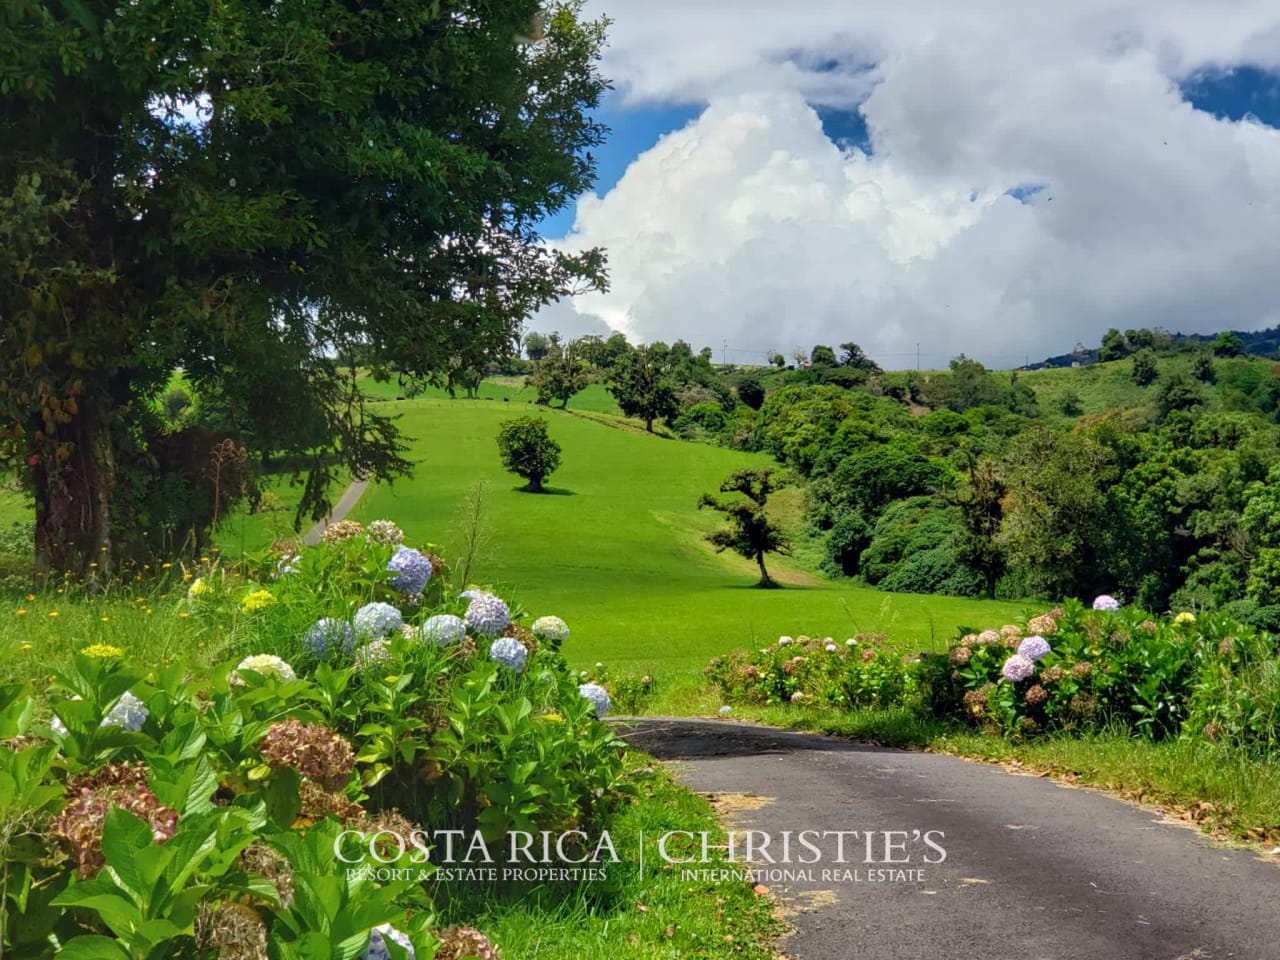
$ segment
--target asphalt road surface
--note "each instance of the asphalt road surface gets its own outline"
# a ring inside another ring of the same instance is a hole
[[[1156,814],[1102,794],[951,757],[854,744],[830,738],[723,721],[646,719],[618,721],[628,742],[674,765],[679,777],[695,791],[711,793],[726,807],[741,859],[750,830],[757,875],[783,903],[796,929],[782,949],[798,960],[1280,960],[1280,866],[1249,851],[1218,847],[1191,829],[1161,821]]]

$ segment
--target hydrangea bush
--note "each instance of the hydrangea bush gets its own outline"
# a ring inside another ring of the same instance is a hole
[[[738,651],[726,657],[713,658],[704,673],[729,701],[768,704],[807,702],[836,707],[894,707],[913,702],[918,692],[919,664],[880,634],[864,634],[838,642],[833,637],[783,636],[774,643],[754,651]]]
[[[1,856],[8,885],[5,955],[52,958],[55,944],[68,956],[352,956],[499,956],[498,947],[472,927],[435,928],[428,886],[415,880],[422,866],[392,853],[376,867],[405,866],[404,880],[333,869],[334,844],[349,842],[354,856],[380,831],[475,829],[492,842],[512,831],[601,830],[635,791],[621,744],[601,718],[610,708],[609,691],[570,673],[554,650],[540,650],[537,636],[517,622],[523,614],[487,592],[464,607],[452,599],[411,610],[389,604],[396,576],[423,576],[430,557],[394,565],[399,547],[347,526],[325,544],[302,550],[289,577],[275,578],[275,563],[263,560],[260,583],[218,583],[195,594],[225,596],[228,604],[191,606],[189,615],[235,624],[250,649],[210,665],[133,663],[126,650],[103,643],[86,645],[44,691],[0,686],[0,727],[9,749],[0,752],[0,777],[24,812]],[[162,864],[168,850],[181,851],[182,871],[155,870],[156,884],[126,889],[114,879]]]
[[[1280,713],[1259,713],[1259,699],[1280,703],[1280,698],[1256,683],[1241,683],[1239,675],[1253,658],[1271,656],[1272,642],[1224,616],[1208,615],[1197,619],[1189,614],[1158,617],[1104,595],[1095,599],[1088,609],[1076,600],[1000,630],[962,631],[946,653],[925,656],[928,702],[935,715],[952,717],[1013,735],[1030,736],[1053,730],[1087,730],[1116,725],[1154,739],[1181,735],[1249,741],[1254,745],[1280,743]]]

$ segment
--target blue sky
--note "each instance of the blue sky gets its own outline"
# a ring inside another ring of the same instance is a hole
[[[609,256],[610,290],[556,304],[530,325],[571,335],[620,329],[635,341],[682,338],[751,355],[856,340],[874,357],[913,356],[917,343],[936,366],[962,351],[999,366],[1066,352],[1078,341],[1096,344],[1106,329],[1151,326],[1194,332],[1280,325],[1272,278],[1280,250],[1280,8],[1274,0],[1235,0],[1228,5],[1152,0],[1081,0],[1072,4],[1029,5],[1019,0],[893,0],[735,0],[732,15],[712,0],[586,0],[587,13],[612,18],[601,68],[615,86],[600,115],[614,132],[598,154],[597,201],[561,212],[542,231],[569,251],[600,246]]]

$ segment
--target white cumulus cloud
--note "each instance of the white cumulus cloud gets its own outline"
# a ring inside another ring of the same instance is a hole
[[[795,2],[654,0],[604,9],[614,20],[605,71],[631,101],[705,103],[702,115],[637,158],[607,195],[582,197],[566,249],[603,245],[608,251],[613,288],[544,310],[533,326],[570,333],[619,328],[635,340],[674,339],[760,351],[854,340],[892,366],[906,366],[917,344],[934,366],[961,350],[1003,367],[1068,350],[1079,340],[1096,343],[1105,328],[1156,325],[1187,331],[1280,324],[1271,278],[1280,250],[1280,132],[1252,121],[1222,122],[1182,101],[1177,82],[1197,70],[1243,63],[1280,67],[1280,10],[1274,3],[1082,2],[1072,4]],[[873,151],[841,150],[824,135],[814,105],[856,106],[871,130]],[[1044,187],[1021,204],[1005,191],[1028,183]]]

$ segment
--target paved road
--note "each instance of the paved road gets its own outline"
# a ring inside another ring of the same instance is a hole
[[[798,845],[798,830],[859,831],[844,850],[848,864],[836,865],[833,837],[811,840],[823,853],[822,861],[807,868],[813,877],[767,884],[793,912],[796,931],[783,947],[796,960],[1189,960],[1280,960],[1280,867],[1246,851],[1214,847],[1192,830],[1161,822],[1151,813],[1105,795],[942,755],[907,752],[723,721],[641,719],[619,722],[629,742],[675,765],[683,781],[699,792],[767,798],[741,801],[728,822],[739,831],[758,830],[772,833],[771,852],[778,860],[781,831],[792,830],[792,859],[814,856]],[[874,832],[872,861],[885,861],[884,831],[908,831],[907,836],[891,835],[889,858],[911,857],[907,864],[864,863],[863,830]],[[873,869],[923,870],[921,879],[871,879]],[[940,864],[938,851],[913,838],[916,830],[930,835],[947,854]]]
[[[320,543],[325,529],[328,525],[344,519],[363,494],[369,483],[368,479],[359,479],[354,481],[344,492],[325,520],[315,524],[303,537],[303,545],[314,546]]]

